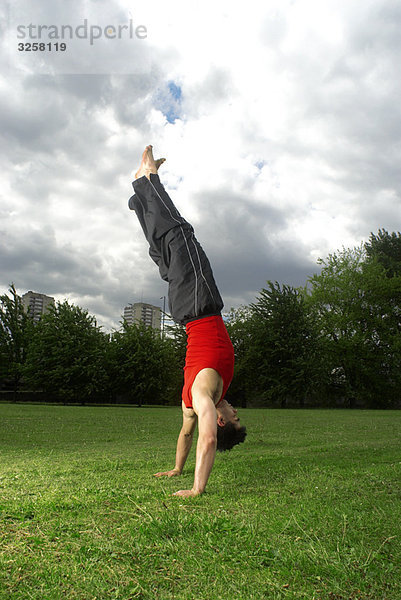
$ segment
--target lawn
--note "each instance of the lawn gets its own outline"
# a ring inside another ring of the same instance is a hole
[[[191,487],[194,468],[194,449],[181,479],[158,480],[151,473],[173,467],[176,437],[180,427],[179,408],[145,408],[41,406],[0,404],[0,600],[39,600],[131,600],[257,600],[261,599],[332,600],[401,600],[401,439],[401,411],[242,410],[240,415],[249,432],[246,442],[228,453],[218,455],[205,495],[187,500],[170,496],[175,490]]]

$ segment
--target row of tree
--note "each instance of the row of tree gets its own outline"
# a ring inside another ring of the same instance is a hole
[[[15,288],[12,284],[8,293],[0,297],[0,381],[5,389],[13,390],[15,400],[21,390],[41,391],[43,397],[53,401],[86,403],[94,402],[170,403],[176,398],[181,382],[181,371],[177,354],[176,341],[172,338],[164,338],[156,331],[143,325],[128,326],[124,321],[121,330],[108,334],[104,333],[87,311],[66,301],[50,307],[35,325],[25,310]]]
[[[251,305],[232,310],[226,323],[236,352],[235,376],[228,394],[231,400],[243,406],[330,406],[401,407],[401,234],[379,230],[377,235],[371,234],[370,241],[360,247],[339,251],[320,261],[322,271],[310,278],[303,289],[269,282]],[[184,329],[172,327],[167,337],[143,326],[123,324],[120,331],[105,335],[88,312],[66,302],[56,304],[35,326],[23,308],[13,284],[9,293],[0,297],[0,383],[15,391],[25,389],[41,390],[50,398],[65,402],[116,402],[177,404],[179,400],[186,341]]]
[[[311,277],[304,288],[299,289],[270,282],[253,304],[233,313],[229,328],[238,358],[232,392],[236,400],[258,401],[261,405],[331,405],[376,407],[401,407],[401,234],[379,230],[378,235],[371,234],[370,241],[359,247],[330,254],[326,260],[320,260],[321,272]]]

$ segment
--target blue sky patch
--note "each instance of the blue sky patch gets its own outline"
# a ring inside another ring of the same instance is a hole
[[[172,81],[168,83],[168,88],[172,97],[177,101],[179,102],[181,101],[182,93],[181,87],[177,85]]]
[[[164,89],[159,89],[155,96],[154,103],[155,108],[161,111],[169,123],[174,123],[176,119],[180,119],[182,92],[181,87],[173,81],[169,81]]]
[[[267,162],[263,160],[260,160],[255,163],[255,165],[260,171],[267,163]]]

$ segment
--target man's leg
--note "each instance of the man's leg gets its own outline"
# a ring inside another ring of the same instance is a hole
[[[204,316],[219,314],[224,305],[216,285],[210,264],[202,248],[194,235],[193,228],[180,214],[160,181],[150,145],[143,154],[150,166],[154,165],[153,170],[142,168],[136,174],[141,176],[133,182],[135,194],[129,201],[129,207],[135,210],[150,247],[149,254],[158,265],[161,277],[169,283],[169,301],[172,318],[180,324]]]
[[[151,173],[149,178],[143,176],[133,182],[133,186],[135,193],[129,200],[129,208],[135,210],[147,240],[151,248],[153,247],[160,248],[162,238],[172,229],[178,226],[184,225],[190,227],[189,223],[181,216],[168,195],[160,181],[159,176]]]

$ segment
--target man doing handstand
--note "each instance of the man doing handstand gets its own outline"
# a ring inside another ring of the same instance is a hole
[[[197,419],[199,430],[194,481],[192,490],[180,490],[174,495],[195,496],[204,492],[215,458],[216,448],[221,451],[228,450],[245,439],[246,431],[241,425],[236,411],[224,398],[233,376],[234,360],[234,350],[221,316],[223,302],[215,282],[210,264],[202,248],[195,237],[193,228],[180,214],[158,178],[158,169],[165,159],[154,160],[151,145],[144,149],[141,163],[133,181],[134,194],[129,201],[129,208],[135,211],[150,247],[149,254],[158,266],[161,277],[169,283],[168,296],[171,315],[175,322],[186,326],[187,343],[182,400],[183,423],[177,442],[175,467],[171,471],[156,473],[157,477],[166,476],[171,477],[181,474],[191,447]]]

